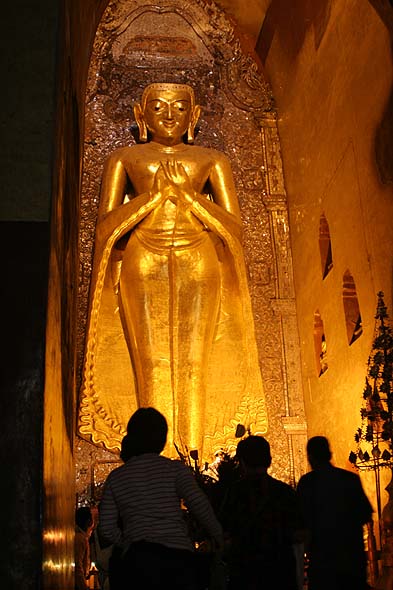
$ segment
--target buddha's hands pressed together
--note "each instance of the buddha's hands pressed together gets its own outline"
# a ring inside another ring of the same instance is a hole
[[[174,202],[181,200],[189,203],[193,202],[195,193],[190,179],[183,165],[177,161],[161,161],[154,178],[152,193],[153,199],[157,197],[159,198],[168,199]]]

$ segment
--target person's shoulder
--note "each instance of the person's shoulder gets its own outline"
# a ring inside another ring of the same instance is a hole
[[[139,456],[139,460],[140,464],[159,467],[163,469],[169,469],[176,470],[189,469],[184,463],[179,460],[169,458],[161,454],[155,453],[148,453],[143,455]]]
[[[175,478],[188,479],[194,479],[194,475],[192,470],[190,466],[186,464],[182,461],[178,459],[166,459],[169,464],[167,467],[168,470],[171,470]]]
[[[127,463],[123,463],[125,464],[119,466],[115,468],[108,474],[106,482],[110,482],[117,479],[117,478],[121,476],[121,475],[125,470],[127,466]]]
[[[279,494],[290,496],[294,496],[295,495],[295,491],[292,486],[291,486],[287,483],[273,477],[269,476],[269,479],[272,489]]]
[[[297,485],[297,489],[298,491],[308,487],[312,482],[315,478],[315,472],[314,474],[313,470],[302,475],[299,480]]]
[[[349,479],[357,479],[358,475],[355,473],[346,469],[339,467],[336,466],[332,464],[330,464],[325,467],[325,465],[321,470],[320,468],[321,473],[323,473],[331,476],[348,478]],[[314,470],[317,471],[319,470]]]
[[[158,454],[151,454],[152,459],[158,463],[165,464],[169,466],[172,466],[179,463],[182,464],[179,460],[175,460],[165,456],[166,455]]]
[[[134,465],[134,467],[141,468],[153,466],[158,465],[169,465],[173,462],[169,458],[165,457],[165,456],[155,452],[148,452],[136,456],[131,458],[126,464]]]
[[[191,472],[191,470],[189,466],[179,459],[170,459],[165,457],[161,457],[164,459],[169,463],[172,469],[182,472],[184,471],[187,472]]]
[[[357,484],[360,480],[359,476],[358,474],[348,470],[334,466],[332,466],[331,470],[333,475],[338,479],[341,479],[350,483],[355,483]]]
[[[132,476],[143,474],[146,469],[160,469],[158,470],[170,469],[172,461],[165,457],[156,453],[147,453],[132,457],[122,465],[112,470],[107,478],[107,482],[121,482],[125,478]]]
[[[301,476],[298,483],[308,481],[314,477],[315,473],[316,472],[310,471]]]

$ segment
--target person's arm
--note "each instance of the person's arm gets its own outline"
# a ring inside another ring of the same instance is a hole
[[[103,574],[107,575],[109,570],[109,561],[112,554],[113,549],[113,545],[102,547],[100,541],[97,529],[93,534],[93,538],[95,547],[96,555],[96,563],[98,570],[102,572]]]
[[[291,489],[288,492],[287,517],[286,518],[289,528],[290,538],[292,538],[292,549],[295,557],[296,565],[296,579],[298,590],[302,590],[304,583],[304,562],[305,542],[306,532],[304,528],[303,520],[299,497],[295,491]]]
[[[110,478],[109,477],[104,485],[102,498],[99,511],[99,521],[98,528],[99,538],[106,544],[119,544],[121,540],[122,534],[119,524],[119,513],[118,509],[111,486]]]
[[[356,494],[353,496],[358,499],[357,504],[357,508],[359,516],[360,524],[364,525],[371,521],[372,517],[373,509],[369,500],[365,493],[359,476],[356,476]]]
[[[179,463],[179,469],[176,481],[176,489],[179,497],[183,499],[187,507],[192,514],[205,529],[215,542],[221,549],[223,542],[223,532],[220,524],[216,517],[208,499],[204,493],[197,484],[193,475],[189,468]]]
[[[87,544],[86,540],[82,534],[78,533],[75,536],[75,590],[87,590],[86,572],[87,550]]]
[[[306,475],[301,477],[298,483],[296,491],[300,513],[300,529],[306,552],[308,551],[311,539],[311,521],[312,517],[311,515],[313,503],[310,488],[312,484],[310,480],[310,475]]]

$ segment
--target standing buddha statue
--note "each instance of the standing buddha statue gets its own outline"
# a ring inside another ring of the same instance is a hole
[[[223,427],[220,417],[230,422],[240,403],[251,396],[263,397],[241,239],[241,217],[230,165],[226,156],[216,150],[193,145],[194,131],[200,112],[191,86],[165,83],[149,85],[143,92],[141,103],[135,106],[134,112],[139,131],[140,144],[115,150],[108,158],[104,167],[96,234],[83,384],[81,393],[80,432],[110,448],[117,446],[119,437],[134,408],[129,398],[133,398],[137,407],[154,407],[164,414],[168,422],[167,452],[171,455],[175,443],[182,449],[202,451],[206,436],[214,437],[214,431]],[[117,386],[108,373],[119,377]]]

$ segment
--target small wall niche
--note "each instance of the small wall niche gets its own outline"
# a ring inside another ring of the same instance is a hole
[[[342,295],[348,342],[349,345],[353,344],[362,334],[362,320],[357,296],[355,283],[352,275],[348,269],[347,269],[343,276],[343,288]]]
[[[318,377],[325,373],[328,368],[327,357],[327,345],[325,336],[323,322],[319,310],[316,310],[314,314],[314,342],[316,362]]]
[[[319,245],[321,261],[322,274],[322,278],[325,279],[333,267],[332,251],[330,235],[329,226],[326,218],[323,212],[320,218],[319,233]]]

